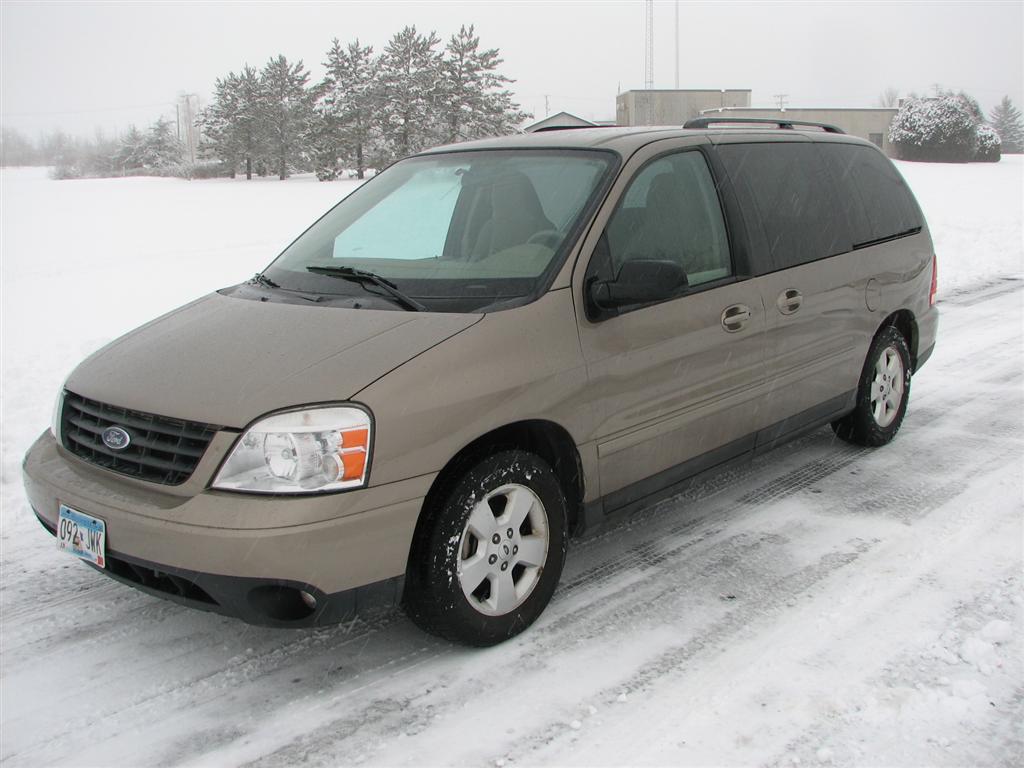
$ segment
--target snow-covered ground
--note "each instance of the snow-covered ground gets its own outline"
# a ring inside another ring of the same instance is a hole
[[[313,631],[269,630],[174,606],[105,579],[59,552],[31,515],[21,487],[19,459],[50,418],[53,397],[64,376],[86,354],[122,332],[209,290],[249,277],[355,182],[129,179],[52,182],[34,168],[0,172],[0,258],[2,262],[2,531],[0,537],[0,760],[6,765],[530,765],[1019,765],[1024,763],[1024,341],[1024,165],[1018,155],[994,165],[900,165],[929,218],[939,256],[942,314],[938,350],[914,382],[908,419],[894,444],[871,452],[835,442],[824,429],[643,512],[617,529],[573,546],[556,599],[535,627],[506,645],[482,651],[463,649],[423,635],[398,613]]]

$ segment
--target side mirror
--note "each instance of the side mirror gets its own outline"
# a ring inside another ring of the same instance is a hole
[[[590,297],[596,307],[604,311],[613,311],[624,306],[652,303],[667,299],[675,295],[688,285],[686,273],[676,262],[667,260],[637,259],[624,262],[615,281],[595,281],[590,284]]]

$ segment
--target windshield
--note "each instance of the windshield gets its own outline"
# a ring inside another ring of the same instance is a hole
[[[604,152],[563,150],[462,152],[415,157],[396,164],[342,201],[289,246],[265,273],[282,288],[324,294],[366,295],[381,292],[367,280],[343,280],[326,273],[339,268],[359,269],[381,277],[432,311],[474,311],[532,296],[561,261],[614,162],[614,155]]]

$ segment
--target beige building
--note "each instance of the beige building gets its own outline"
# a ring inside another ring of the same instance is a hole
[[[889,127],[898,109],[893,108],[788,108],[784,110],[768,108],[752,108],[748,107],[707,110],[702,116],[712,118],[721,111],[722,116],[739,117],[774,118],[826,123],[837,126],[848,134],[866,139],[877,145],[887,155],[892,157],[895,153],[888,140]]]
[[[751,89],[710,89],[670,90],[631,90],[616,96],[616,124],[622,126],[649,125],[682,125],[692,118],[721,116],[784,119],[826,123],[837,126],[847,133],[873,142],[891,158],[895,153],[888,140],[889,127],[897,111],[895,108],[789,108],[782,110],[771,108],[755,108],[750,106]],[[544,128],[608,125],[608,121],[589,121],[566,112],[559,112],[522,129],[528,133]]]
[[[622,126],[647,125],[673,125],[680,126],[688,120],[700,116],[701,112],[711,109],[750,107],[751,89],[723,89],[657,90],[631,90],[616,96],[616,123]]]

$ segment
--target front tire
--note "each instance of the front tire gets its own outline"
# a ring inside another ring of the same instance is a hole
[[[838,437],[854,444],[872,447],[884,445],[891,441],[899,430],[905,415],[909,398],[912,368],[910,353],[903,335],[894,326],[887,326],[878,333],[869,350],[859,383],[854,412],[831,424]]]
[[[424,630],[468,645],[487,646],[501,642],[523,631],[544,611],[558,583],[567,547],[567,503],[557,478],[547,462],[532,454],[514,449],[491,455],[470,468],[425,515],[418,527],[408,570],[404,603],[407,614]]]

